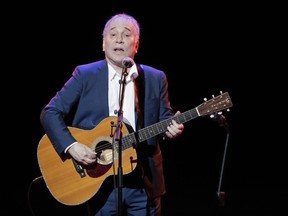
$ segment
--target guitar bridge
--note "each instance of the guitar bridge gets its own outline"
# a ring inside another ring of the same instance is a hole
[[[130,157],[131,171],[134,169],[133,163],[137,163],[137,159],[133,159],[133,158],[131,155]]]

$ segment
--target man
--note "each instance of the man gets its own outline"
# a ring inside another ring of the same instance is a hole
[[[131,126],[135,132],[174,116],[168,96],[168,83],[164,72],[149,66],[135,63],[134,58],[139,48],[140,30],[139,23],[131,16],[123,13],[115,15],[108,20],[103,31],[103,41],[102,45],[105,55],[105,59],[76,67],[71,77],[43,109],[40,118],[45,131],[59,155],[67,154],[84,167],[99,163],[100,159],[106,156],[103,152],[79,142],[68,129],[65,117],[74,110],[72,123],[73,127],[89,130],[94,128],[109,116],[117,116],[119,120],[123,119],[124,125]],[[166,138],[171,139],[180,135],[184,128],[184,124],[178,124],[175,120],[171,120],[169,125],[162,131],[157,131],[154,136],[150,136],[134,146],[137,152],[137,167],[123,178],[122,196],[121,209],[124,215],[148,216],[161,215],[161,197],[165,192],[165,186],[162,163],[162,158],[159,141]],[[113,187],[106,196],[102,196],[94,200],[98,194],[89,201],[95,216],[106,215],[116,215],[119,210],[118,195],[119,187]],[[138,140],[142,138],[135,136]]]

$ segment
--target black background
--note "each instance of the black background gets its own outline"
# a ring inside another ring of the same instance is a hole
[[[87,210],[85,205],[75,206],[64,206],[57,202],[50,194],[43,181],[30,185],[33,179],[41,175],[37,160],[37,146],[44,133],[39,121],[40,111],[70,76],[75,66],[103,58],[101,34],[105,23],[114,13],[125,12],[132,15],[140,22],[141,30],[140,49],[134,61],[164,70],[168,77],[171,102],[174,110],[186,111],[195,107],[202,103],[204,98],[209,99],[223,92],[228,91],[234,106],[224,113],[231,130],[226,155],[225,166],[221,190],[225,192],[225,206],[218,205],[216,194],[218,187],[225,142],[227,134],[225,128],[221,127],[207,115],[185,123],[185,130],[182,136],[166,145],[162,145],[167,192],[163,199],[163,215],[258,215],[263,214],[274,215],[280,212],[287,212],[288,190],[286,184],[287,161],[285,147],[287,143],[285,133],[285,106],[280,95],[285,91],[285,80],[280,77],[284,69],[277,69],[281,58],[274,59],[279,53],[273,49],[280,46],[282,28],[277,26],[282,16],[280,6],[276,9],[270,5],[256,4],[186,3],[178,1],[171,2],[135,1],[122,0],[88,3],[60,5],[50,3],[34,4],[17,4],[7,7],[8,15],[3,18],[2,38],[4,61],[2,65],[6,75],[2,79],[2,105],[4,125],[2,168],[4,210],[12,214],[21,213],[27,215],[42,215],[86,215]]]

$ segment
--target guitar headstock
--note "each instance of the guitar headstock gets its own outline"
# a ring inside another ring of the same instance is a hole
[[[221,94],[211,99],[206,101],[198,106],[197,107],[197,111],[198,109],[199,116],[209,115],[222,110],[225,109],[227,109],[233,106],[233,105],[228,92],[224,92],[226,93],[221,93]]]

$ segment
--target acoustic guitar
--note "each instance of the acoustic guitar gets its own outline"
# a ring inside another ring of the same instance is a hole
[[[107,177],[115,174],[114,165],[118,163],[118,142],[114,140],[117,121],[117,117],[108,117],[103,120],[94,128],[90,130],[85,130],[72,127],[68,128],[77,141],[86,145],[97,153],[97,162],[92,166],[84,166],[79,164],[72,158],[68,154],[64,156],[59,156],[46,134],[41,139],[38,145],[37,152],[38,163],[44,180],[46,185],[53,197],[61,203],[67,205],[78,205],[87,201],[97,193],[100,187]],[[222,110],[232,108],[232,103],[228,91],[204,102],[198,106],[192,109],[170,118],[134,132],[124,124],[122,124],[121,133],[122,131],[121,145],[123,176],[133,171],[137,165],[137,156],[135,146],[148,139],[158,135],[166,131],[173,118],[178,123],[184,123],[200,116],[212,115]]]

